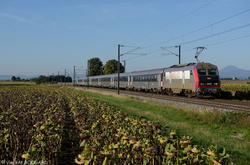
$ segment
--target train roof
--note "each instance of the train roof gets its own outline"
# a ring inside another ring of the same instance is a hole
[[[158,74],[163,72],[163,71],[167,72],[165,71],[182,70],[186,70],[194,68],[196,66],[202,67],[205,66],[210,66],[215,67],[217,66],[210,63],[203,63],[205,62],[197,63],[193,62],[191,63],[186,63],[177,65],[173,65],[170,67],[154,69],[145,70],[139,71],[135,71],[123,73],[120,73],[120,77],[127,76],[145,75],[148,74]],[[117,77],[118,74],[116,72],[115,74],[103,75],[94,76],[88,77],[91,79],[101,78],[112,77]],[[83,79],[87,78],[86,76],[85,78],[81,78]]]
[[[178,65],[174,65],[170,67],[165,69],[165,71],[178,70],[186,70],[191,69],[195,67],[203,68],[212,67],[217,68],[217,66],[213,64],[209,63],[199,62],[201,63],[187,63]]]
[[[113,77],[117,77],[118,73],[116,73],[114,74],[103,75],[91,76],[89,77],[90,79],[103,78]],[[120,77],[127,76],[128,76],[132,73],[128,72],[126,73],[120,73]],[[88,77],[86,77],[82,78],[84,79]]]
[[[183,63],[185,64],[174,65],[168,68],[177,68],[189,66],[193,66],[197,64],[198,63]]]
[[[165,69],[164,71],[181,70],[180,69],[182,70],[191,69],[196,66],[197,66],[197,63],[183,63],[185,64],[173,65],[172,66]]]
[[[131,75],[136,75],[151,74],[157,74],[162,73],[165,68],[160,68],[158,69],[154,69],[139,71],[135,71],[131,72]]]

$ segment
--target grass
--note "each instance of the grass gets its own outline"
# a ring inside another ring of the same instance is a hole
[[[250,117],[248,114],[240,113],[236,113],[230,112],[224,113],[216,111],[204,111],[199,113],[193,110],[183,109],[159,103],[142,100],[136,99],[138,98],[118,96],[114,94],[104,94],[96,92],[85,90],[80,90],[76,92],[78,92],[93,98],[98,101],[107,103],[120,109],[125,113],[135,116],[142,116],[151,121],[155,123],[159,123],[164,126],[168,126],[172,129],[177,131],[180,136],[184,136],[184,135],[193,137],[193,142],[198,145],[201,145],[205,147],[212,145],[217,145],[219,150],[221,150],[225,147],[227,151],[231,154],[231,161],[235,163],[240,165],[249,164],[250,160],[250,155],[249,151],[250,145]]]
[[[17,81],[0,81],[0,86],[25,86],[36,85],[34,83],[28,82],[23,82],[19,81],[21,82]]]

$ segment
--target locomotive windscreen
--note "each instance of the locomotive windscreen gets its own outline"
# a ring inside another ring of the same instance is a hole
[[[218,75],[217,69],[198,69],[198,72],[199,76],[211,76]]]
[[[200,82],[200,85],[218,85],[219,81],[219,78],[217,69],[198,69],[199,78]]]

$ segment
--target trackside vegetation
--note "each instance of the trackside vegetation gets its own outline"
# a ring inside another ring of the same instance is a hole
[[[170,106],[159,103],[146,101],[131,97],[127,97],[119,96],[112,94],[107,94],[91,91],[85,90],[83,91],[81,90],[76,92],[78,92],[88,96],[98,101],[107,103],[120,109],[124,112],[130,115],[139,117],[142,116],[149,121],[153,123],[158,123],[164,126],[170,127],[171,129],[176,130],[181,137],[187,135],[192,137],[192,144],[205,146],[208,147],[211,145],[216,145],[218,150],[222,151],[224,147],[230,155],[231,164],[236,164],[245,165],[249,164],[250,160],[249,147],[250,149],[250,115],[245,113],[233,112],[207,111],[199,112],[192,110],[186,109],[182,109],[175,107]]]
[[[222,147],[214,145],[210,142],[203,144],[196,142],[195,137],[189,136],[188,132],[185,134],[170,126],[173,124],[166,125],[157,119],[166,118],[159,113],[151,118],[151,112],[144,106],[147,105],[151,109],[158,106],[151,104],[145,103],[132,98],[116,98],[112,96],[105,96],[107,99],[114,100],[122,106],[127,103],[134,108],[129,110],[125,107],[117,107],[108,102],[98,101],[91,97],[101,98],[101,95],[89,92],[78,93],[74,90],[50,87],[39,86],[1,86],[0,91],[0,155],[1,163],[23,164],[27,163],[36,164],[99,164],[107,165],[118,164],[136,164],[140,165],[171,164],[231,164],[232,155],[227,151],[228,145]],[[133,110],[140,110],[143,115],[139,114],[132,114]]]
[[[250,100],[250,84],[223,84],[222,83],[221,88],[223,92],[222,93],[223,97],[228,98],[242,100]]]

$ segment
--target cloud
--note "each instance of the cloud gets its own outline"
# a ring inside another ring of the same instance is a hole
[[[14,20],[18,21],[19,22],[26,23],[34,25],[38,25],[33,21],[25,18],[23,18],[19,16],[13,15],[6,13],[0,13],[0,16]]]

